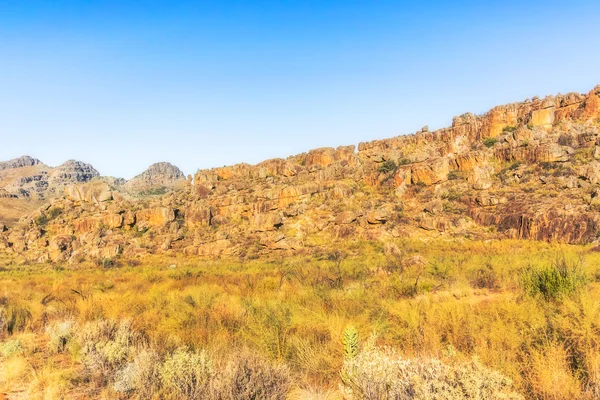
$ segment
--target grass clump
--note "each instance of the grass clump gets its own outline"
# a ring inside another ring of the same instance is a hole
[[[573,264],[569,264],[564,257],[556,260],[549,265],[539,267],[529,266],[521,273],[521,285],[526,294],[535,298],[542,298],[547,301],[555,301],[578,292],[586,286],[589,280],[580,265]]]

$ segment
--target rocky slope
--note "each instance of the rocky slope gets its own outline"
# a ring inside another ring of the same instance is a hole
[[[417,235],[425,237],[452,236],[466,238],[514,238],[586,243],[596,241],[600,229],[600,91],[600,85],[585,95],[571,93],[499,106],[480,116],[468,113],[454,118],[452,126],[431,133],[426,128],[415,134],[341,147],[318,149],[284,159],[268,160],[253,166],[244,164],[196,172],[193,180],[184,181],[178,170],[165,166],[155,166],[120,189],[91,182],[67,187],[64,195],[24,219],[0,237],[0,247],[34,261],[75,262],[86,259],[108,260],[154,253],[184,252],[189,255],[254,257],[273,252],[317,252],[327,248],[351,247],[363,240],[378,241]],[[162,171],[168,182],[178,182],[182,187],[165,195],[137,198],[124,195],[130,188],[144,187],[144,182],[151,182],[156,171]]]
[[[28,156],[24,156],[4,162],[0,162],[0,225],[12,225],[22,217],[62,196],[68,193],[76,197],[78,193],[89,201],[101,201],[112,200],[112,192],[119,193],[123,196],[143,197],[147,195],[163,194],[169,191],[182,186],[185,181],[184,175],[178,168],[166,163],[157,163],[141,174],[129,181],[108,177],[102,177],[94,167],[81,161],[70,160],[56,167],[47,166],[39,160]],[[90,182],[90,187],[95,187],[92,192],[79,193],[83,187],[77,185]]]

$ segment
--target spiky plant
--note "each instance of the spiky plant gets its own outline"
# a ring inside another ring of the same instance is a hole
[[[359,336],[358,332],[354,326],[350,325],[344,329],[342,340],[344,356],[344,360],[349,360],[354,359],[358,355],[359,351]]]

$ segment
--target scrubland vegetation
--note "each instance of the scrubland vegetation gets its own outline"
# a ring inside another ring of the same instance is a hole
[[[0,261],[0,391],[11,398],[52,399],[102,398],[115,399],[589,399],[600,397],[600,255],[589,246],[571,246],[522,241],[400,241],[382,246],[360,243],[341,250],[285,259],[204,261],[186,258],[150,258],[138,261],[118,260],[107,268],[84,264],[76,269],[56,265],[32,266],[7,259]]]

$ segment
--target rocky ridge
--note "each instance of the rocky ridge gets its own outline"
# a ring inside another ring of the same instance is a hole
[[[313,252],[366,240],[379,241],[410,236],[429,237],[445,236],[467,238],[512,238],[584,243],[596,242],[600,228],[600,85],[585,95],[572,93],[499,106],[480,116],[469,113],[453,118],[452,126],[432,132],[425,128],[415,134],[340,147],[318,149],[283,159],[268,160],[256,165],[244,164],[198,171],[192,180],[185,181],[177,169],[158,165],[135,179],[128,187],[143,187],[157,170],[182,186],[164,195],[141,199],[127,197],[121,188],[99,187],[93,180],[66,188],[63,196],[25,218],[0,236],[0,247],[33,261],[76,262],[86,259],[107,260],[148,254],[181,252],[191,255],[211,257],[227,256],[254,257],[273,252]]]

